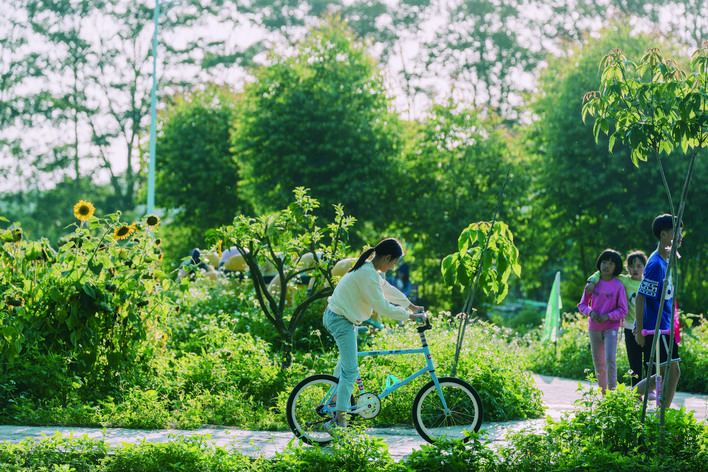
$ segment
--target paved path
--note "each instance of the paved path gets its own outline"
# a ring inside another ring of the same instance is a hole
[[[278,452],[282,452],[295,437],[289,432],[246,431],[232,428],[218,427],[201,428],[196,430],[160,430],[152,431],[117,428],[105,429],[97,428],[59,427],[0,426],[0,441],[16,443],[27,437],[39,439],[59,433],[66,436],[80,437],[85,435],[91,438],[102,439],[113,446],[145,440],[152,442],[168,442],[172,436],[191,436],[195,434],[209,434],[212,444],[235,449],[246,455],[272,457]],[[556,420],[560,419],[563,413],[573,408],[573,402],[582,397],[582,391],[577,391],[579,383],[586,389],[590,383],[553,377],[534,375],[535,382],[543,393],[543,401],[548,408],[546,414]],[[425,443],[412,426],[408,428],[369,428],[370,436],[381,437],[388,444],[391,455],[397,460],[403,458]],[[483,424],[492,443],[502,443],[507,432],[528,428],[541,427],[545,422],[545,418],[525,421],[512,421]],[[695,395],[678,392],[674,398],[673,407],[685,406],[687,410],[692,410],[697,419],[705,421],[708,416],[708,395]]]

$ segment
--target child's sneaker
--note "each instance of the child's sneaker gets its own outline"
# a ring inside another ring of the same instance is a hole
[[[654,391],[650,391],[648,395],[648,400],[656,401],[656,393]]]
[[[346,427],[338,425],[335,418],[331,418],[330,420],[326,421],[323,425],[323,431],[327,432],[330,436],[335,437],[341,434]]]

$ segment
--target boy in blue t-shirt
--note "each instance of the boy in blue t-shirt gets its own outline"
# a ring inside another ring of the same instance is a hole
[[[656,217],[652,225],[652,231],[659,241],[657,249],[650,256],[644,271],[643,278],[638,291],[636,302],[636,324],[634,333],[636,342],[644,348],[645,359],[649,359],[655,334],[643,336],[642,329],[654,330],[659,312],[665,276],[668,269],[668,261],[674,234],[672,215],[665,214]],[[666,389],[665,405],[670,406],[675,393],[680,375],[678,345],[674,339],[670,364],[670,377]],[[673,328],[673,303],[674,289],[670,276],[664,302],[661,311],[660,330],[665,331]],[[660,334],[659,348],[661,375],[665,378],[665,371],[668,360],[668,355],[670,338],[670,334]],[[651,376],[647,385],[646,379],[639,382],[636,386],[638,394],[642,395],[655,389],[655,377]],[[677,248],[681,246],[682,236],[679,231],[677,242]]]

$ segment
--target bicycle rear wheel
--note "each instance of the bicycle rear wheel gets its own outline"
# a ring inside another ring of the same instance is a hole
[[[331,390],[338,385],[338,379],[334,376],[323,374],[318,374],[306,378],[296,385],[288,398],[286,416],[290,427],[295,436],[301,439],[307,444],[325,446],[333,439],[324,427],[324,423],[333,417],[333,412],[323,412],[322,408],[328,396],[332,394]]]
[[[452,439],[460,439],[466,442],[469,438],[468,432],[479,431],[483,418],[483,408],[481,400],[475,389],[466,382],[460,379],[451,377],[443,377],[438,380],[450,414],[445,413],[443,405],[434,382],[430,382],[421,388],[414,400],[412,408],[413,422],[420,436],[428,442],[432,443],[441,438]]]

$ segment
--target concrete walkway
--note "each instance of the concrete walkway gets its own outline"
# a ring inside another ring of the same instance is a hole
[[[212,443],[219,446],[235,449],[246,455],[272,457],[278,452],[282,452],[291,441],[296,441],[293,435],[288,432],[247,431],[226,427],[211,427],[194,430],[137,430],[118,428],[105,429],[97,428],[62,427],[0,426],[0,440],[18,444],[24,438],[42,439],[60,433],[65,436],[86,437],[104,440],[112,446],[118,446],[124,443],[134,443],[143,440],[153,442],[166,442],[176,436],[209,435]],[[582,391],[578,391],[579,384],[586,390],[590,383],[553,377],[534,375],[534,380],[542,392],[547,414],[555,420],[559,420],[563,413],[573,409],[573,403],[582,396]],[[370,428],[368,431],[371,436],[383,438],[395,460],[400,460],[425,443],[411,426],[399,428]],[[526,428],[541,428],[545,423],[545,419],[486,423],[481,427],[487,431],[488,437],[493,443],[502,444],[507,432],[520,430]],[[705,421],[708,416],[708,395],[695,395],[678,392],[674,398],[673,407],[685,406],[687,410],[692,410],[697,419]]]

